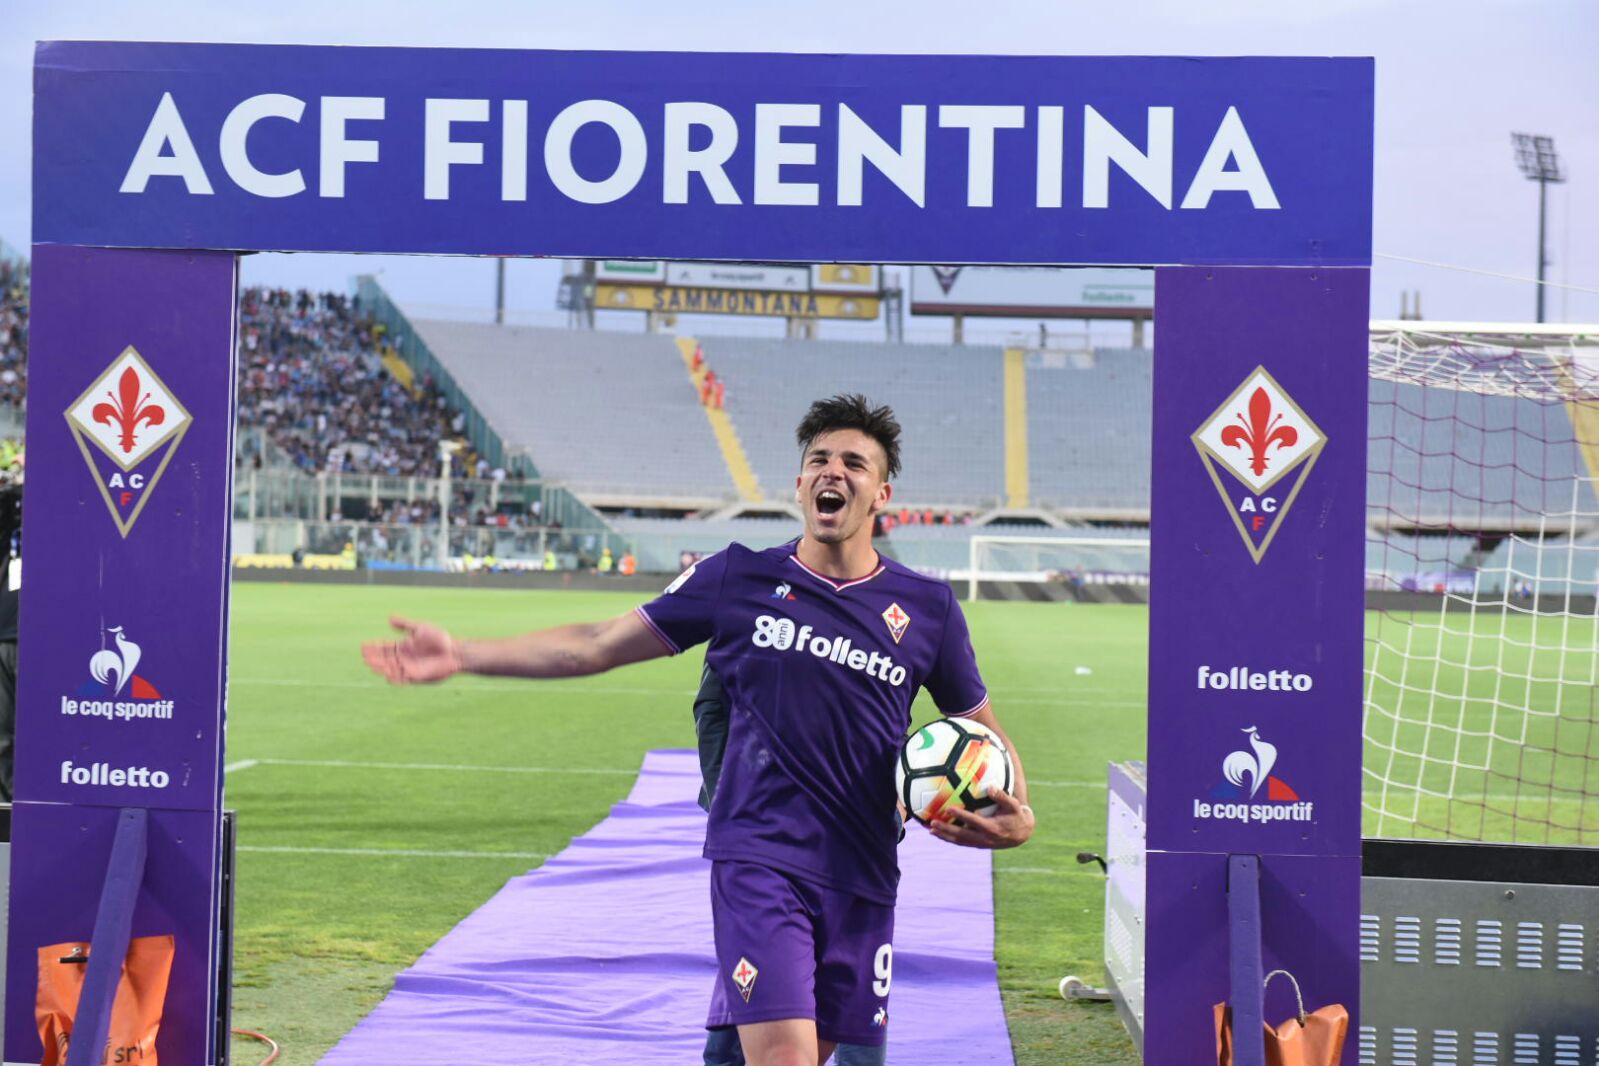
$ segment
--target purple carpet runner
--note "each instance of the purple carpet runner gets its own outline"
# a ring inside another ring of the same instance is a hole
[[[709,910],[708,863],[700,857],[705,817],[694,802],[700,779],[693,751],[649,752],[631,794],[604,821],[537,869],[514,879],[398,976],[389,996],[320,1061],[327,1066],[454,1066],[461,1063],[683,1066],[700,1062],[706,1009],[715,971]],[[941,1061],[1004,1066],[1013,1063],[993,959],[993,909],[990,853],[946,845],[914,826],[899,850],[902,873],[896,929],[888,1061],[891,1065]]]

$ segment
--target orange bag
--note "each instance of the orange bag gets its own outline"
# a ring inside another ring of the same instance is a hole
[[[155,1042],[164,1007],[174,950],[174,937],[170,935],[131,939],[112,1006],[107,1046],[101,1062],[112,1065],[157,1066]],[[36,1018],[44,1048],[42,1066],[64,1066],[86,971],[88,958],[90,945],[82,942],[67,942],[38,949],[39,981],[36,1003]]]
[[[1307,1015],[1297,981],[1287,971],[1277,970],[1267,974],[1264,985],[1277,975],[1286,976],[1293,985],[1298,1006],[1298,1017],[1288,1019],[1274,1030],[1269,1024],[1264,1024],[1265,1060],[1268,1066],[1338,1066],[1346,1037],[1349,1019],[1347,1009],[1339,1004],[1323,1007]],[[1224,1003],[1214,1006],[1218,1066],[1234,1066],[1233,1039],[1230,1008]]]

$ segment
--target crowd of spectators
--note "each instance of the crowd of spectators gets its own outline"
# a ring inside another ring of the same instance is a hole
[[[525,501],[520,494],[508,494],[500,498],[497,505],[489,506],[485,494],[465,485],[457,485],[452,495],[450,525],[460,528],[471,526],[512,531],[541,529],[560,532],[564,527],[557,516],[545,521],[543,500],[535,494]],[[417,525],[436,529],[439,517],[439,504],[436,498],[429,496],[410,500],[396,499],[372,501],[365,498],[334,500],[327,520],[334,522],[350,520],[393,526]]]
[[[436,526],[439,514],[439,504],[436,498],[409,501],[401,500],[380,501],[374,506],[368,506],[362,515],[345,515],[337,506],[329,518],[334,521],[340,521],[348,517],[357,517],[364,521],[392,525],[423,525]]]
[[[383,327],[361,310],[358,298],[332,292],[245,289],[240,300],[241,357],[239,426],[243,432],[257,427],[297,467],[307,472],[364,473],[398,476],[432,476],[438,472],[438,441],[459,436],[463,421],[428,377],[415,381],[415,395],[383,364],[380,348]]]
[[[887,536],[896,528],[904,526],[970,526],[974,520],[974,514],[968,513],[957,514],[947,511],[936,514],[932,508],[920,509],[901,508],[897,510],[886,510],[877,516],[874,526],[874,536]]]
[[[361,310],[358,298],[336,293],[252,288],[240,294],[241,355],[239,424],[244,441],[257,429],[294,466],[309,473],[370,473],[397,476],[435,476],[438,470],[438,441],[461,437],[465,418],[454,410],[429,378],[414,382],[414,393],[384,365],[380,348],[384,328]],[[0,407],[23,408],[27,383],[29,275],[26,262],[0,258]],[[474,459],[457,459],[456,476],[473,473]]]
[[[23,406],[26,393],[26,360],[28,329],[29,276],[26,263],[0,258],[0,405],[19,409]]]

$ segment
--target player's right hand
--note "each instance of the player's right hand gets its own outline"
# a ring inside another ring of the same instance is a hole
[[[361,650],[363,659],[374,671],[394,684],[437,683],[463,670],[457,643],[445,630],[427,623],[416,622],[395,616],[390,619],[391,625],[405,635],[400,641],[376,641],[363,643]]]

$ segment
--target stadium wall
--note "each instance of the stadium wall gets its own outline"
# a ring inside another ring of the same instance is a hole
[[[446,572],[434,570],[360,569],[350,570],[292,569],[271,569],[236,567],[232,570],[234,581],[319,585],[379,585],[421,587],[449,587],[538,590],[613,591],[635,592],[652,597],[660,592],[664,582],[661,574],[642,574],[626,577],[617,574],[603,575],[585,571],[558,571]]]

